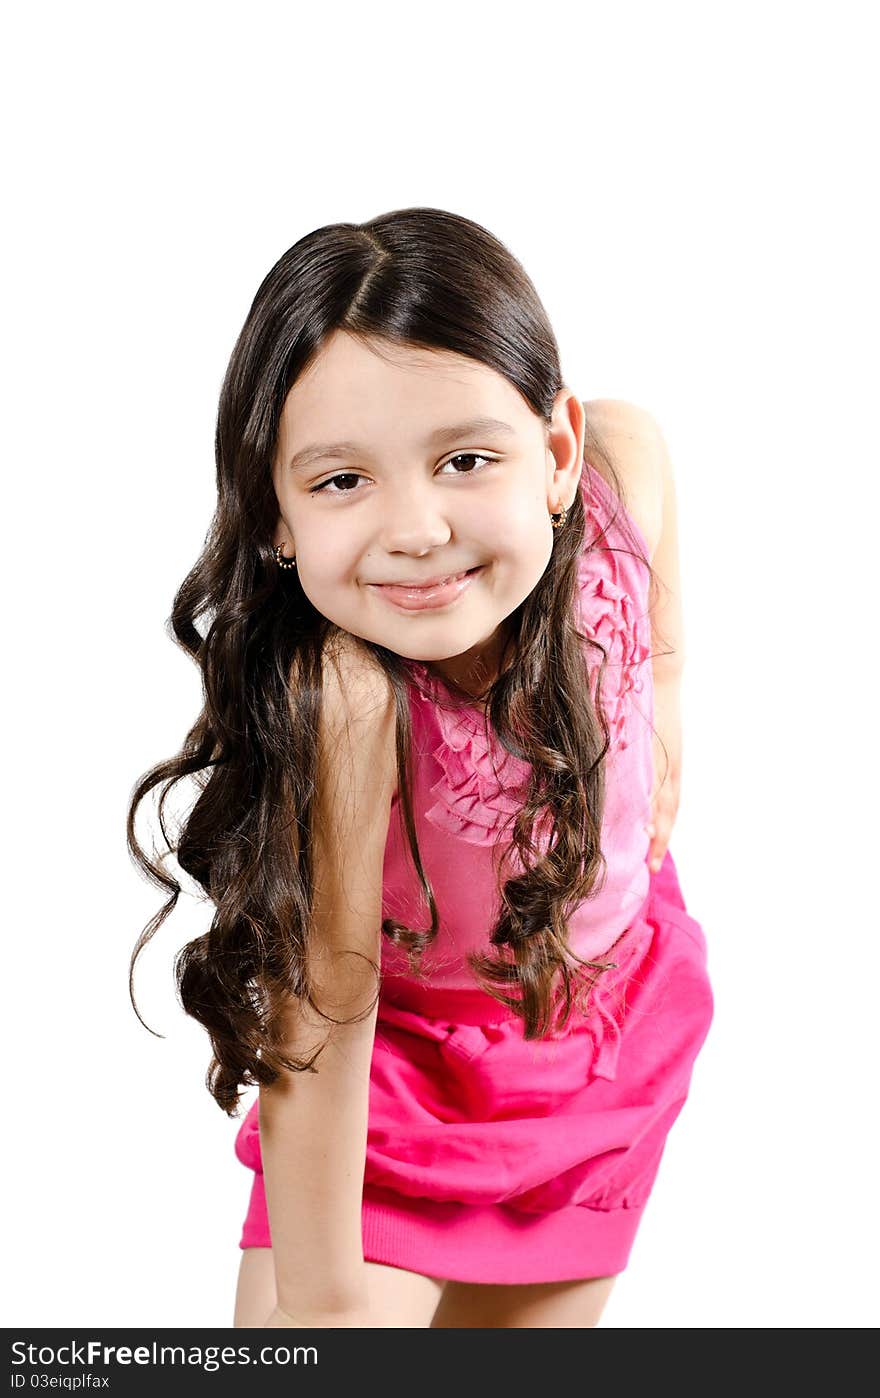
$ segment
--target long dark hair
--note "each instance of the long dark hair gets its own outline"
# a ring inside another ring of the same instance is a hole
[[[281,1070],[311,1070],[321,1049],[303,1058],[285,1056],[282,1025],[291,993],[318,1010],[309,955],[312,885],[310,839],[324,647],[337,629],[310,604],[294,573],[277,568],[271,545],[278,509],[271,469],[282,410],[288,391],[333,331],[469,356],[503,375],[547,425],[562,381],[556,340],[534,287],[517,259],[483,226],[433,207],[388,212],[362,224],[334,223],[310,232],[282,255],[260,285],[231,355],[220,394],[215,440],[217,505],[203,551],[176,593],[168,625],[177,643],[197,662],[203,682],[203,708],[177,755],[145,772],[133,789],[127,820],[128,847],[139,868],[169,897],[140,934],[130,960],[129,995],[137,956],[175,906],[182,887],[156,850],[149,857],[135,837],[135,815],[142,798],[162,782],[158,820],[165,845],[216,908],[209,929],[176,954],[175,977],[183,1009],[207,1029],[214,1053],[205,1082],[221,1108],[233,1115],[243,1087],[274,1082]],[[518,871],[505,878],[498,848],[500,910],[485,952],[468,956],[478,984],[522,1017],[524,1038],[538,1038],[563,1025],[607,963],[582,961],[567,944],[567,917],[596,887],[605,865],[600,843],[610,729],[586,679],[584,642],[601,652],[595,697],[599,700],[607,653],[598,641],[578,631],[573,611],[579,558],[585,547],[585,511],[579,491],[538,585],[509,620],[513,656],[484,696],[486,722],[502,746],[531,765],[528,787],[505,849],[518,855]],[[412,929],[386,918],[381,932],[408,951],[413,972],[439,928],[437,905],[419,853],[411,803],[409,686],[414,679],[408,661],[379,645],[361,640],[387,675],[395,693],[400,811],[430,916],[430,928]],[[168,830],[164,804],[173,786],[192,775],[199,793],[175,840]],[[626,501],[612,459],[588,422],[584,459],[601,462],[620,499]],[[550,843],[536,839],[539,817]]]

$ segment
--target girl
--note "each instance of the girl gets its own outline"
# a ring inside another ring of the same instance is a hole
[[[247,1086],[260,1088],[236,1136],[236,1155],[254,1174],[242,1236],[236,1326],[594,1326],[627,1256],[713,1012],[703,929],[686,911],[667,843],[679,800],[681,647],[673,486],[659,430],[647,414],[620,402],[582,404],[562,380],[555,338],[533,285],[512,255],[482,226],[439,209],[411,208],[311,232],[284,254],[262,282],[233,351],[220,397],[216,439],[218,506],[204,551],[174,598],[173,634],[201,668],[205,704],[178,757],[147,772],[133,792],[127,828],[132,853],[170,897],[138,939],[131,964],[175,904],[181,885],[134,840],[135,808],[154,786],[195,775],[200,793],[171,850],[216,906],[210,929],[179,952],[175,973],[183,1007],[208,1030],[213,1051],[207,1087],[230,1116]]]

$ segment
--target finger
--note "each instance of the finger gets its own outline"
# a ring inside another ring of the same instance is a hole
[[[653,821],[643,827],[649,838],[647,857],[649,862],[653,856],[657,843],[657,831],[655,823]]]
[[[648,864],[651,871],[656,872],[661,866],[665,850],[665,840],[657,835],[657,827],[653,821],[644,827],[646,832],[650,837],[647,855]]]

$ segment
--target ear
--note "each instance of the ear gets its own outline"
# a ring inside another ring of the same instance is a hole
[[[292,534],[285,522],[283,518],[279,516],[273,533],[272,544],[273,548],[282,545],[285,555],[291,555],[294,551],[292,545]]]
[[[547,454],[547,494],[548,510],[556,514],[562,507],[570,508],[576,497],[582,472],[585,441],[585,416],[583,403],[570,389],[562,388],[556,398],[548,431]]]

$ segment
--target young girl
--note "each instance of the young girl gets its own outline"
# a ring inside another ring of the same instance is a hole
[[[254,1174],[242,1235],[236,1326],[594,1326],[628,1255],[713,1013],[703,931],[686,910],[667,843],[679,800],[681,649],[673,483],[660,432],[649,415],[622,402],[581,402],[562,380],[555,338],[534,288],[517,260],[482,226],[439,209],[412,208],[319,229],[298,241],[263,279],[238,339],[222,386],[216,436],[218,506],[204,551],[174,599],[173,633],[201,668],[205,704],[178,757],[147,772],[133,792],[128,828],[131,851],[170,898],[139,938],[131,962],[174,906],[181,885],[135,841],[134,811],[151,788],[195,775],[200,793],[171,851],[216,907],[209,930],[180,951],[175,969],[182,1005],[211,1035],[210,1093],[233,1116],[245,1086],[260,1088],[237,1133],[236,1155]]]

